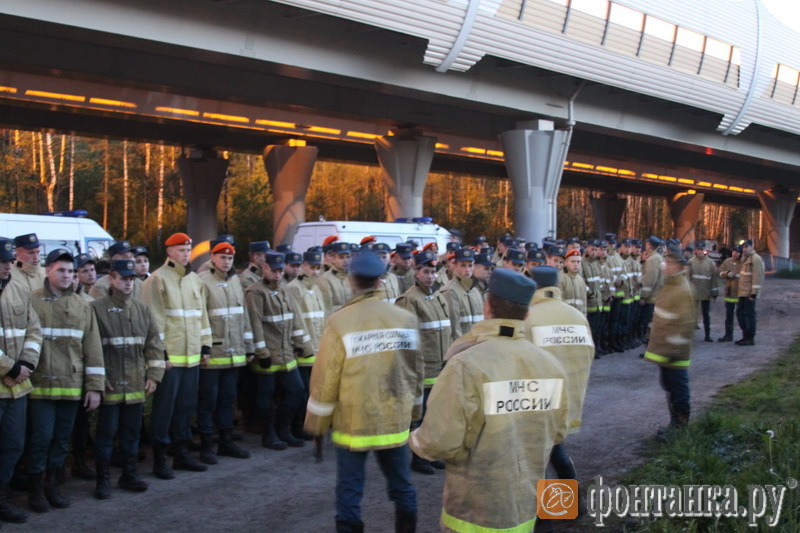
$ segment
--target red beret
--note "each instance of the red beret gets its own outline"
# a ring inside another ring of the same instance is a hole
[[[580,256],[581,254],[579,250],[573,249],[566,253],[565,258],[565,259],[570,257],[573,256]]]
[[[430,242],[424,246],[422,250],[425,251],[433,248],[434,249],[437,251],[438,251],[438,244],[435,242]]]
[[[216,245],[211,251],[212,254],[216,254],[218,253],[231,255],[235,255],[235,248],[229,243],[225,242],[221,242]]]
[[[337,241],[338,240],[338,236],[334,235],[325,238],[323,242],[323,246],[326,246]]]
[[[165,242],[165,246],[188,245],[192,245],[192,240],[187,234],[183,233],[175,233],[168,238]]]
[[[362,238],[360,242],[361,246],[362,245],[373,242],[377,242],[377,238],[373,236],[365,236],[367,237]]]

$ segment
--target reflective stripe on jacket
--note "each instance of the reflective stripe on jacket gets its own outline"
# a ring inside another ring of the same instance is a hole
[[[18,362],[25,362],[29,368],[36,368],[39,361],[42,343],[42,338],[39,318],[32,306],[30,292],[26,285],[15,282],[13,272],[11,279],[7,280],[0,293],[0,375],[4,376],[15,367]],[[19,398],[24,396],[34,389],[29,378],[21,383],[8,387],[0,380],[0,399]]]
[[[167,258],[164,265],[151,274],[144,283],[142,289],[142,300],[149,306],[162,338],[170,363],[177,367],[193,367],[199,365],[202,346],[212,347],[211,331],[206,307],[203,283],[198,276],[181,265]]]
[[[643,268],[641,294],[641,298],[649,304],[655,303],[657,295],[664,283],[664,276],[661,267],[664,258],[654,250],[648,256]]]
[[[716,266],[713,260],[706,256],[699,258],[693,255],[688,262],[689,274],[694,291],[694,296],[695,300],[709,300],[712,295],[712,288],[716,288]]]
[[[326,315],[329,316],[340,309],[344,305],[352,298],[352,292],[349,281],[345,272],[332,267],[331,269],[319,276],[317,281],[317,285],[320,289],[325,307]]]
[[[399,283],[396,275],[391,272],[388,272],[381,277],[382,287],[386,296],[385,298],[388,303],[394,304],[396,300],[402,293],[399,289]]]
[[[579,311],[585,315],[587,307],[587,287],[584,279],[579,273],[565,272],[563,270],[558,273],[559,287],[561,293],[561,297],[563,302]]]
[[[754,251],[749,254],[743,256],[741,264],[739,281],[738,294],[739,297],[747,297],[759,295],[764,279],[764,264],[762,258]]]
[[[299,313],[305,331],[309,339],[304,345],[304,353],[302,357],[297,357],[298,366],[312,366],[315,361],[315,355],[319,348],[326,317],[321,292],[315,284],[315,279],[311,277],[300,275],[285,288],[284,293],[291,307]]]
[[[337,313],[330,317],[325,328],[311,379],[305,426],[306,431],[315,435],[323,435],[329,427],[333,429],[332,438],[336,446],[356,451],[399,447],[407,443],[410,423],[422,415],[424,364],[419,349],[420,341],[416,318],[408,312],[383,301],[383,291],[373,289],[360,292]]]
[[[432,293],[418,284],[416,284],[398,299],[395,305],[410,312],[417,317],[421,344],[420,348],[425,362],[425,384],[428,388],[434,384],[442,366],[444,356],[452,340],[451,331],[451,322],[445,299],[439,292]]]
[[[253,335],[245,303],[244,293],[238,276],[231,276],[218,270],[212,265],[199,275],[205,287],[206,303],[212,334],[211,354],[203,369],[224,369],[245,366],[247,353],[255,353]]]
[[[465,279],[454,273],[454,276],[440,292],[447,302],[451,328],[451,337],[453,342],[464,334],[469,332],[473,325],[483,320],[483,309],[484,303],[483,294],[477,289],[477,281],[473,278]]]
[[[665,278],[665,282],[656,299],[652,326],[644,359],[668,368],[687,368],[690,364],[692,339],[695,323],[697,306],[693,296],[692,289],[684,273],[680,272],[669,277]]]
[[[720,267],[719,272],[719,277],[725,282],[724,291],[724,298],[727,303],[736,303],[738,300],[738,289],[741,265],[741,260],[734,260],[732,257],[725,260]]]
[[[164,347],[150,309],[140,300],[124,294],[112,288],[110,293],[90,304],[96,316],[101,339],[106,377],[107,388],[102,401],[107,405],[119,403],[131,404],[145,402],[145,382],[147,378],[160,383],[165,372]]]
[[[41,324],[43,341],[41,354],[36,371],[30,376],[34,388],[30,398],[54,400],[80,400],[84,390],[102,392],[105,388],[105,373],[102,348],[96,317],[90,305],[82,298],[74,293],[71,286],[58,297],[51,291],[49,281],[45,280],[43,288],[31,293],[31,304],[38,315]]]
[[[466,337],[471,337],[470,346],[450,359],[431,392],[422,426],[412,433],[409,444],[418,455],[430,460],[443,460],[446,464],[441,527],[446,531],[488,532],[493,531],[533,531],[536,514],[536,481],[544,477],[552,446],[562,440],[566,430],[568,403],[565,374],[555,357],[524,340],[522,321],[493,319],[477,323]]]

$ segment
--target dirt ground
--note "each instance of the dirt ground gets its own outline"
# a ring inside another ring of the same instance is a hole
[[[258,436],[245,433],[243,444],[253,455],[249,460],[223,458],[206,473],[177,472],[176,480],[164,481],[152,477],[150,458],[139,466],[151,488],[146,493],[132,494],[113,488],[111,500],[99,501],[92,498],[93,482],[69,478],[64,488],[73,502],[71,508],[30,516],[27,524],[4,524],[6,531],[88,532],[199,531],[259,531],[282,532],[333,531],[335,470],[334,449],[329,445],[323,463],[315,464],[311,447],[274,451],[261,448]],[[643,461],[642,452],[652,445],[656,428],[669,422],[664,395],[659,386],[656,367],[639,359],[642,348],[604,357],[593,365],[581,433],[570,436],[567,444],[582,483],[599,475],[608,481]],[[800,282],[768,277],[762,297],[757,304],[758,330],[755,347],[741,347],[728,343],[703,343],[701,330],[696,332],[690,375],[694,415],[704,408],[720,388],[739,381],[767,364],[792,342],[800,329],[795,313],[800,302]],[[386,496],[384,484],[374,459],[369,461],[362,516],[368,532],[393,530],[393,508]],[[444,473],[431,476],[412,474],[419,496],[419,532],[437,532]],[[712,335],[715,339],[723,334],[724,305],[720,299],[712,305]],[[584,520],[557,524],[556,530],[584,531],[593,527]],[[26,506],[26,494],[14,493],[16,503]],[[115,485],[120,470],[112,468],[112,481]]]

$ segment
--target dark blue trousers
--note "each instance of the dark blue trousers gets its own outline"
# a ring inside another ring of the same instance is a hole
[[[115,434],[119,431],[120,448],[124,458],[137,457],[141,427],[144,403],[127,404],[122,403],[109,405],[100,405],[95,440],[95,460],[108,462],[112,454]]]
[[[165,372],[164,376],[155,393],[153,399],[151,419],[151,430],[153,442],[158,443],[168,444],[173,440],[178,441],[183,440],[188,441],[192,439],[191,422],[197,407],[199,374],[200,366],[190,368],[180,367],[173,367]]]
[[[213,433],[215,422],[218,430],[231,430],[234,426],[233,422],[234,404],[237,392],[237,380],[240,368],[228,368],[226,369],[201,369],[199,380],[199,393],[197,422],[200,433],[208,434]]]
[[[27,396],[15,399],[9,398],[0,400],[0,486],[10,483],[15,467],[24,450],[26,426]]]
[[[29,407],[30,432],[28,442],[28,457],[27,466],[29,474],[39,474],[47,470],[57,470],[63,466],[69,451],[70,438],[78,409],[83,408],[81,400],[58,400],[30,399]]]

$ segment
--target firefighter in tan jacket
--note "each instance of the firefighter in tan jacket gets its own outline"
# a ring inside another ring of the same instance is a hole
[[[208,314],[212,333],[212,343],[210,356],[200,370],[197,424],[201,438],[200,460],[206,464],[217,464],[217,455],[239,458],[249,458],[251,454],[241,448],[233,441],[234,413],[234,404],[237,394],[237,380],[239,369],[255,356],[254,339],[245,303],[244,292],[233,268],[235,247],[225,240],[219,240],[211,250],[210,266],[198,276],[204,284]],[[220,434],[216,455],[213,449],[213,434],[215,423]]]
[[[475,253],[471,248],[463,248],[455,251],[455,264],[453,277],[440,292],[447,302],[451,326],[451,335],[453,342],[464,334],[469,332],[473,325],[483,320],[483,296],[477,289],[477,280],[473,277]]]
[[[122,240],[116,242],[107,249],[107,253],[111,261],[118,260],[124,260],[133,259],[133,248],[130,242],[126,240]],[[108,294],[110,284],[108,279],[104,276],[96,281],[89,290],[88,294],[94,299],[99,299]],[[134,287],[132,295],[135,298],[141,298],[143,281],[137,277],[134,283]]]
[[[663,258],[659,251],[664,244],[662,240],[654,235],[644,240],[645,249],[642,255],[645,261],[642,270],[642,274],[639,304],[640,308],[637,322],[634,326],[634,333],[642,342],[646,340],[650,324],[653,318],[653,311],[657,295],[664,283],[662,268]]]
[[[123,473],[118,482],[120,488],[136,492],[146,491],[149,485],[139,477],[137,470],[137,457],[145,398],[154,392],[161,381],[165,372],[164,349],[156,324],[148,307],[142,302],[132,296],[136,276],[134,259],[112,261],[108,278],[110,286],[108,294],[90,304],[96,316],[102,344],[105,370],[106,391],[99,412],[95,442],[96,485],[94,496],[99,499],[110,498],[110,480],[109,463],[118,429],[123,460]]]
[[[326,325],[312,377],[305,427],[312,435],[323,435],[330,427],[337,455],[336,520],[337,531],[348,532],[364,531],[360,513],[360,502],[363,491],[364,468],[367,451],[374,450],[389,485],[389,493],[395,505],[395,531],[414,531],[417,509],[416,492],[410,480],[408,442],[410,423],[420,417],[422,408],[424,365],[419,349],[420,343],[416,318],[411,314],[384,301],[379,279],[386,266],[371,252],[363,252],[352,262],[351,277],[356,296],[329,319]]]
[[[105,373],[102,350],[96,317],[89,304],[73,291],[74,258],[68,250],[60,248],[49,252],[46,261],[46,277],[43,287],[31,293],[31,303],[41,322],[43,339],[41,355],[36,370],[30,377],[34,388],[29,397],[29,418],[31,425],[28,441],[29,506],[36,512],[44,512],[51,508],[67,508],[71,503],[58,490],[58,472],[63,467],[69,448],[69,439],[78,410],[82,407],[91,412],[99,406],[101,394],[105,387]],[[42,473],[47,471],[44,491],[42,485]]]
[[[585,316],[587,307],[587,289],[586,282],[580,273],[581,269],[582,257],[579,250],[571,250],[565,253],[564,268],[559,271],[558,287],[560,288],[563,302],[579,311]]]
[[[418,253],[415,257],[416,271],[416,284],[399,298],[396,303],[397,306],[410,312],[419,319],[420,347],[425,363],[425,401],[440,372],[446,352],[452,342],[451,329],[451,322],[445,298],[434,290],[437,260],[434,252],[429,250]],[[412,458],[411,468],[418,472],[430,475],[434,473],[436,468],[444,468],[442,463],[432,464],[414,454]],[[425,410],[425,404],[423,404],[423,417]]]
[[[26,427],[26,410],[29,394],[33,389],[30,379],[31,373],[36,369],[40,356],[42,337],[38,316],[31,305],[30,291],[22,284],[11,281],[15,257],[13,240],[0,237],[0,332],[0,374],[3,380],[0,386],[0,448],[3,452],[0,456],[0,519],[9,522],[26,522],[27,514],[12,504],[10,498],[10,483],[14,468],[24,450]]]
[[[739,300],[737,306],[737,318],[743,335],[742,339],[738,340],[735,344],[749,346],[754,345],[754,339],[756,332],[756,300],[760,293],[764,279],[764,264],[762,258],[753,250],[753,241],[749,239],[742,243],[742,255],[738,291]]]
[[[166,371],[162,382],[154,394],[151,421],[154,460],[153,473],[161,479],[174,479],[173,468],[194,471],[204,471],[208,468],[189,454],[189,443],[192,439],[191,421],[196,413],[200,363],[208,361],[211,351],[212,333],[208,318],[203,283],[191,269],[189,263],[192,247],[190,237],[183,233],[174,233],[165,242],[167,257],[166,262],[149,276],[142,286],[142,299],[149,306],[165,346]],[[174,440],[177,444],[171,468],[166,458],[166,446]]]
[[[244,294],[253,332],[256,358],[250,364],[250,369],[256,373],[256,406],[260,417],[265,423],[265,430],[262,437],[262,447],[281,451],[287,446],[304,447],[304,441],[293,436],[290,431],[290,425],[296,411],[301,407],[303,399],[303,386],[298,367],[297,358],[313,352],[309,335],[305,332],[300,314],[294,305],[288,302],[279,284],[285,267],[284,254],[270,251],[266,254],[262,281],[252,284]],[[273,414],[273,397],[278,382],[285,393],[282,401]]]
[[[671,419],[670,428],[682,427],[688,423],[690,412],[690,395],[688,372],[691,356],[692,335],[696,316],[696,307],[691,286],[684,273],[684,267],[687,262],[679,248],[669,244],[664,259],[664,269],[665,282],[656,299],[653,322],[648,345],[643,357],[647,361],[659,365],[661,386],[667,392],[667,401]],[[665,430],[661,430],[660,435],[666,435]]]
[[[352,292],[347,277],[351,256],[349,243],[343,242],[336,242],[330,245],[329,251],[329,255],[331,262],[331,268],[317,279],[317,285],[320,289],[325,307],[326,316],[330,316],[344,305],[352,296]]]
[[[414,285],[413,253],[411,244],[407,243],[398,243],[396,246],[391,258],[392,266],[390,270],[396,277],[398,284],[398,294],[401,295]]]
[[[41,288],[45,278],[45,271],[40,264],[41,245],[36,234],[32,233],[15,237],[14,242],[16,250],[16,260],[13,271],[14,281],[23,284],[32,292]]]
[[[420,428],[411,434],[410,444],[413,451],[430,460],[444,460],[447,466],[440,523],[443,531],[532,531],[536,522],[537,480],[543,478],[552,446],[563,439],[567,426],[568,403],[565,373],[554,357],[525,340],[523,322],[536,285],[524,276],[506,269],[497,269],[491,277],[484,313],[486,320],[475,325],[468,335],[472,340],[463,344],[461,351],[449,359],[431,393],[428,412]]]
[[[568,433],[577,432],[581,426],[583,407],[592,362],[594,358],[595,349],[588,321],[581,312],[561,300],[561,290],[557,286],[559,273],[552,267],[543,266],[535,268],[532,274],[537,286],[525,323],[525,338],[554,356],[562,366],[567,376],[566,388],[568,400]],[[550,455],[550,460],[560,479],[577,479],[577,474],[573,463],[563,443],[556,443]]]
[[[733,336],[734,318],[737,302],[738,304],[738,288],[741,265],[742,246],[736,246],[731,251],[731,257],[724,260],[719,269],[719,278],[724,281],[723,297],[725,305],[726,314],[725,323],[725,333],[723,337],[716,339],[720,342],[733,342]]]
[[[705,247],[705,241],[700,241],[695,242],[694,255],[688,262],[689,275],[694,291],[694,300],[699,303],[702,314],[705,334],[704,338],[705,342],[713,342],[710,333],[710,303],[712,299],[715,300],[718,294],[716,268],[715,262],[708,257]]]
[[[394,304],[396,300],[404,291],[400,291],[398,279],[394,272],[389,271],[390,261],[390,249],[387,243],[375,243],[372,247],[372,251],[382,260],[387,269],[381,277],[381,285],[386,295],[386,302]]]

